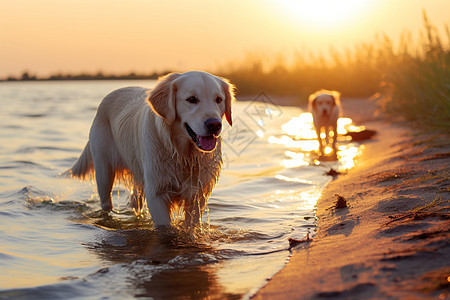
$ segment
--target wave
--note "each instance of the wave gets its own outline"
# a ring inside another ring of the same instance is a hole
[[[1,165],[0,164],[0,169],[10,169],[23,168],[24,166],[29,167],[34,167],[43,169],[47,170],[51,170],[51,168],[44,166],[43,165],[32,161],[24,160],[13,160],[15,161],[6,162],[5,164]]]
[[[26,114],[22,114],[18,115],[21,117],[32,118],[41,118],[47,116],[47,113],[30,113]]]
[[[29,146],[27,147],[22,147],[17,150],[16,153],[33,153],[37,151],[55,151],[72,152],[76,152],[76,153],[80,152],[80,149],[78,148],[55,147],[51,146]]]
[[[29,288],[24,288],[12,289],[0,291],[0,298],[5,299],[72,299],[86,297],[95,297],[97,289],[93,285],[81,280],[76,281],[72,281],[69,283],[60,283]],[[98,297],[101,298],[99,293],[97,292]]]

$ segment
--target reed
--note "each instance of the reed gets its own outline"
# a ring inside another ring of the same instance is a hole
[[[331,49],[328,56],[299,52],[293,53],[293,62],[287,63],[287,58],[281,54],[261,54],[249,53],[243,60],[221,68],[218,73],[227,78],[237,85],[239,94],[244,95],[251,95],[263,91],[270,94],[280,96],[298,96],[299,103],[305,102],[310,94],[319,89],[339,90],[345,97],[354,97],[369,96],[377,91],[383,74],[377,70],[380,58],[372,45],[362,44],[351,50],[347,50],[343,53]]]
[[[382,106],[385,112],[393,116],[398,115],[409,121],[414,121],[420,126],[448,131],[450,127],[450,33],[446,25],[446,43],[442,39],[437,30],[430,22],[424,12],[424,29],[419,46],[415,49],[408,45],[407,38],[399,53],[389,53],[394,63],[387,70],[385,79],[382,83],[381,95],[382,95]]]
[[[294,54],[293,62],[287,63],[287,57],[282,54],[273,54],[249,53],[245,59],[236,63],[229,64],[219,70],[220,74],[228,78],[238,86],[238,93],[242,95],[256,94],[262,91],[275,96],[298,96],[298,104],[305,103],[309,94],[322,88],[340,91],[343,97],[369,97],[378,93],[382,109],[390,116],[400,116],[409,121],[418,121],[418,124],[447,130],[450,126],[450,33],[446,25],[446,42],[442,39],[437,30],[431,23],[424,11],[423,16],[424,25],[418,42],[413,41],[410,34],[403,34],[397,47],[386,34],[376,37],[374,42],[361,44],[341,52],[331,48],[328,55],[306,53],[299,51]]]

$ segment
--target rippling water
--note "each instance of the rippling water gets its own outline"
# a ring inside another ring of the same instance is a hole
[[[113,193],[114,213],[102,214],[95,184],[62,177],[58,175],[71,167],[84,148],[97,106],[105,95],[116,88],[132,85],[153,86],[155,81],[80,81],[76,82],[14,82],[0,83],[0,244],[0,297],[23,298],[119,298],[183,296],[187,298],[237,298],[248,297],[285,264],[289,257],[287,238],[300,239],[315,232],[314,208],[323,188],[332,178],[324,174],[331,168],[345,170],[353,166],[361,146],[343,140],[339,141],[339,161],[319,162],[315,153],[318,146],[312,130],[311,116],[294,107],[279,107],[273,104],[272,99],[263,93],[255,97],[255,101],[237,102],[234,108],[233,128],[224,127],[224,165],[220,180],[208,202],[208,209],[203,221],[209,225],[203,236],[194,242],[181,236],[177,241],[165,242],[155,233],[150,217],[136,217],[127,205],[128,192],[121,186],[116,186]],[[340,119],[341,131],[352,125],[350,119]]]

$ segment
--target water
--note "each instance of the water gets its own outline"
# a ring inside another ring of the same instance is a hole
[[[345,141],[339,141],[339,162],[318,162],[314,152],[318,145],[313,139],[311,116],[294,107],[279,107],[273,104],[271,98],[262,93],[256,97],[259,102],[237,102],[234,108],[234,127],[224,127],[224,165],[220,180],[209,200],[204,220],[210,228],[195,242],[181,239],[170,242],[164,241],[155,233],[150,217],[136,217],[127,205],[128,192],[122,186],[116,186],[113,193],[114,213],[102,214],[95,184],[58,176],[73,165],[86,143],[90,126],[101,99],[112,90],[129,85],[153,86],[155,81],[81,81],[77,82],[14,82],[0,83],[0,252],[0,298],[26,299],[31,297],[42,299],[168,297],[182,296],[186,298],[244,298],[249,296],[285,265],[289,257],[288,238],[302,239],[307,235],[314,236],[316,223],[314,208],[323,188],[332,178],[324,173],[331,168],[346,169],[353,167],[361,146]],[[350,126],[351,120],[343,119],[341,125]]]

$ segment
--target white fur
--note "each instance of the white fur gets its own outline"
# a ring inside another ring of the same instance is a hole
[[[173,73],[159,79],[158,83],[152,91],[139,87],[122,88],[107,95],[100,104],[91,128],[88,142],[80,158],[70,170],[72,176],[82,178],[95,176],[103,211],[112,210],[111,191],[115,180],[120,180],[127,184],[131,190],[131,205],[137,213],[143,212],[144,198],[155,225],[171,225],[171,210],[177,207],[184,209],[186,226],[199,225],[208,198],[219,176],[222,161],[220,132],[212,135],[217,144],[213,150],[205,151],[194,143],[185,126],[188,124],[199,137],[209,135],[205,121],[209,119],[218,119],[220,124],[224,115],[231,126],[231,104],[234,100],[233,86],[224,79],[205,72],[193,71],[184,73]],[[186,100],[194,95],[199,103],[191,103]]]
[[[320,90],[309,96],[309,109],[312,114],[319,144],[319,150],[322,155],[324,154],[324,148],[329,142],[329,132],[332,131],[333,135],[331,144],[335,155],[336,155],[337,126],[337,122],[341,112],[340,97],[340,93],[336,91]],[[323,128],[326,136],[324,140],[319,136]]]

